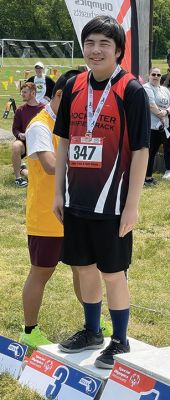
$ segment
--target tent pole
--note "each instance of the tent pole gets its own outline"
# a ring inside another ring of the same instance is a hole
[[[149,36],[149,71],[152,66],[152,58],[153,42],[153,12],[154,4],[154,0],[150,0],[150,19]]]

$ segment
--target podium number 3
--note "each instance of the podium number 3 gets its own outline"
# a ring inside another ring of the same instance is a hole
[[[66,382],[69,375],[69,371],[67,367],[63,366],[59,366],[55,371],[53,375],[54,379],[55,379],[54,384],[50,384],[48,387],[46,391],[46,395],[47,399],[54,400],[55,400],[60,391],[62,384]]]

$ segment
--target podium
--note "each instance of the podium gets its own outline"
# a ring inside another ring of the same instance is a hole
[[[78,353],[65,353],[59,350],[58,344],[52,344],[48,345],[39,346],[38,349],[41,353],[48,355],[57,360],[62,362],[65,365],[67,365],[92,375],[97,378],[102,379],[103,383],[107,380],[110,374],[111,370],[107,369],[99,369],[94,366],[95,359],[100,355],[102,349],[96,350],[88,350]],[[139,353],[145,351],[149,351],[154,349],[154,346],[147,344],[132,338],[129,339],[131,350],[130,354]],[[105,338],[103,349],[110,343],[110,338]]]
[[[22,385],[26,385],[40,394],[46,399],[57,400],[170,400],[170,347],[160,349],[129,337],[131,352],[115,356],[115,363],[112,370],[95,368],[94,364],[95,360],[103,349],[95,350],[88,350],[78,353],[65,353],[60,351],[58,344],[52,344],[39,346],[37,351],[32,354],[21,375],[19,381]],[[106,338],[103,348],[109,344],[110,338]]]
[[[170,346],[165,348],[154,348],[146,351],[124,354],[115,356],[116,361],[103,392],[100,400],[112,400],[116,399],[123,400],[170,400]]]

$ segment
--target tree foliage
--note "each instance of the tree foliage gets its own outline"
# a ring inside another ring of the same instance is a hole
[[[74,29],[64,0],[39,0],[39,2],[36,0],[10,0],[9,2],[5,0],[0,0],[0,38],[28,39],[61,40],[74,40],[76,45],[75,48],[76,52],[75,56],[80,56],[81,54]],[[161,0],[154,0],[153,36],[153,57],[157,58],[165,55],[169,47],[170,49],[170,10],[169,1]]]
[[[170,5],[168,1],[162,0],[154,0],[153,24],[153,58],[159,58],[163,57],[167,54],[167,50],[170,49]]]

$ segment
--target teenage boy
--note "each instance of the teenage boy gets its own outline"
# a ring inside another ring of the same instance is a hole
[[[40,345],[50,343],[40,330],[37,324],[39,312],[46,283],[52,275],[59,260],[63,236],[63,228],[61,224],[55,217],[52,210],[54,195],[55,155],[58,144],[58,140],[57,136],[52,134],[56,117],[62,94],[63,89],[68,79],[80,71],[68,71],[59,78],[54,87],[52,100],[30,123],[26,131],[29,179],[27,197],[26,222],[28,237],[28,245],[31,262],[31,268],[25,283],[23,291],[23,302],[25,321],[25,325],[24,330],[20,337],[20,341],[34,348]]]
[[[128,269],[131,260],[132,244],[132,230],[137,220],[139,200],[144,181],[148,158],[148,148],[150,124],[150,113],[146,93],[137,80],[129,73],[121,69],[120,64],[124,55],[125,47],[125,34],[123,29],[116,20],[108,16],[98,16],[88,22],[83,29],[81,38],[84,51],[84,59],[91,71],[85,72],[69,81],[64,91],[54,131],[60,136],[60,140],[56,162],[56,192],[54,210],[59,220],[64,223],[64,242],[63,261],[79,271],[81,292],[84,305],[85,323],[85,329],[60,344],[60,349],[65,352],[78,352],[84,350],[99,348],[103,346],[103,337],[100,327],[100,319],[102,294],[99,271],[101,271],[106,287],[108,305],[113,326],[113,334],[109,345],[96,360],[95,365],[101,368],[112,368],[115,354],[131,351],[126,335],[129,316],[129,296],[126,277],[124,271]]]

